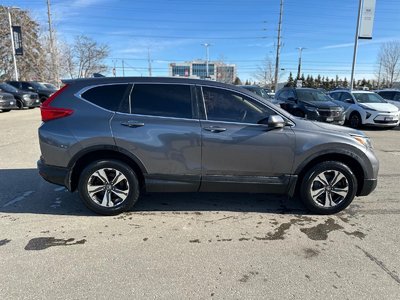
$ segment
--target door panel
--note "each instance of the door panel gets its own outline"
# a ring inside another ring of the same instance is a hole
[[[266,125],[257,124],[257,121],[276,113],[267,106],[246,96],[234,92],[203,88],[203,96],[205,100],[206,115],[210,119],[214,118],[219,120],[201,120],[202,134],[202,178],[201,191],[234,191],[257,192],[276,192],[281,193],[286,192],[294,160],[295,138],[294,132],[289,126],[279,129],[270,128]],[[234,118],[241,120],[235,123]],[[233,119],[227,122],[226,119]]]
[[[147,172],[145,175],[147,188],[148,191],[197,191],[199,187],[201,175],[201,133],[199,120],[181,119],[134,115],[116,113],[111,122],[111,126],[116,145],[128,151],[140,160]]]

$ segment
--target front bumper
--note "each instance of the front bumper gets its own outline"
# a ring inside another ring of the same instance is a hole
[[[363,187],[362,188],[358,195],[359,196],[365,196],[369,194],[373,191],[374,191],[377,185],[377,179],[364,179]]]
[[[366,113],[364,125],[370,125],[382,127],[391,127],[399,125],[399,114],[397,113],[392,113],[372,112],[368,112],[370,111],[366,112]]]
[[[323,113],[327,115],[322,115],[318,112],[314,111],[310,112],[308,112],[306,118],[312,120],[339,125],[343,125],[345,122],[345,115],[344,113],[340,113],[338,116],[335,112],[325,113]]]
[[[41,103],[39,99],[22,99],[23,105],[25,107],[40,107]]]
[[[0,100],[0,110],[9,110],[18,109],[17,105],[16,104],[16,100],[8,101],[10,100]]]
[[[51,183],[67,187],[69,189],[68,181],[69,175],[69,169],[61,167],[53,166],[48,165],[44,163],[42,159],[40,159],[37,163],[38,170],[41,177],[47,181]]]

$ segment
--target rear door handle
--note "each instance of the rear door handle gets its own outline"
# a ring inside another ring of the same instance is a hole
[[[130,120],[128,121],[122,122],[121,125],[126,126],[132,128],[140,127],[146,125],[142,122]]]
[[[209,131],[215,133],[223,132],[227,130],[227,129],[222,127],[216,126],[211,126],[207,127],[204,127],[204,130]]]

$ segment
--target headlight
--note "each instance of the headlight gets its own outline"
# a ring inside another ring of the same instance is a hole
[[[30,99],[30,95],[26,94],[24,94],[22,98],[26,100],[29,100]]]
[[[357,135],[351,135],[356,141],[367,148],[372,148],[372,145],[369,137]]]
[[[304,106],[306,110],[310,111],[317,112],[317,108],[315,107],[308,106]]]

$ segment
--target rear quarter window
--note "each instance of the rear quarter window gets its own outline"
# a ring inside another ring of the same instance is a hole
[[[90,89],[82,93],[81,97],[86,100],[98,106],[111,111],[116,111],[125,113],[129,113],[129,94],[131,90],[132,86],[131,84],[111,84],[109,85],[97,86]]]

